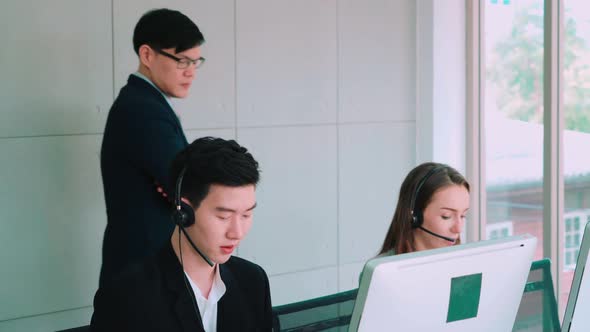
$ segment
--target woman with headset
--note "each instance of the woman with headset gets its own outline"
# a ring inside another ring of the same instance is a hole
[[[438,163],[428,162],[415,167],[406,177],[401,186],[397,206],[388,231],[378,256],[399,254],[460,244],[460,234],[463,228],[466,214],[469,208],[469,183],[458,171],[447,165]]]

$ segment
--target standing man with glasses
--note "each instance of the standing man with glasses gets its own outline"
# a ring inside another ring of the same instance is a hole
[[[174,184],[170,182],[168,171],[174,156],[188,145],[181,124],[172,107],[169,99],[186,97],[199,67],[204,63],[200,47],[204,42],[204,37],[195,23],[178,11],[166,9],[156,9],[143,14],[135,28],[133,38],[134,51],[138,55],[139,65],[137,72],[130,75],[126,85],[121,89],[110,110],[105,128],[101,150],[101,167],[107,213],[107,225],[104,236],[102,252],[103,256],[99,285],[103,286],[130,264],[139,262],[154,254],[170,239],[174,226],[170,219],[172,208],[171,196]]]

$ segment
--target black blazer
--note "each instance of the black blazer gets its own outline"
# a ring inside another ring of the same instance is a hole
[[[91,331],[184,331],[188,332],[203,331],[198,310],[196,312],[191,299],[194,294],[185,284],[185,275],[171,245],[167,245],[155,257],[140,264],[134,265],[106,286],[99,288],[94,299],[94,311],[91,322]],[[258,265],[237,257],[232,257],[225,264],[219,265],[221,277],[226,286],[226,291],[218,303],[217,332],[254,331],[272,331],[272,313],[268,278],[264,270]]]
[[[101,286],[125,267],[153,255],[170,239],[174,226],[170,218],[172,207],[169,201],[156,191],[156,182],[163,186],[168,194],[174,193],[174,184],[170,184],[169,175],[170,165],[176,154],[188,145],[178,118],[166,100],[158,90],[145,80],[134,75],[130,75],[127,84],[121,90],[110,110],[104,133],[101,151],[101,167],[107,213],[107,225],[104,236],[102,252],[103,256],[100,281]]]

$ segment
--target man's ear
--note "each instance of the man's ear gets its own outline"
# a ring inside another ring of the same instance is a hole
[[[141,64],[148,68],[150,68],[152,62],[153,62],[155,55],[153,50],[146,44],[144,44],[139,47],[138,52],[139,59]]]

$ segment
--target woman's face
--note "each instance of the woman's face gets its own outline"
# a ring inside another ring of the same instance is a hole
[[[432,232],[455,240],[454,242],[443,239],[430,234],[419,228],[414,230],[414,238],[416,250],[422,250],[439,248],[452,245],[456,243],[463,228],[466,214],[469,207],[469,193],[465,187],[461,185],[450,185],[435,192],[430,202],[423,211],[423,222],[422,227]]]

